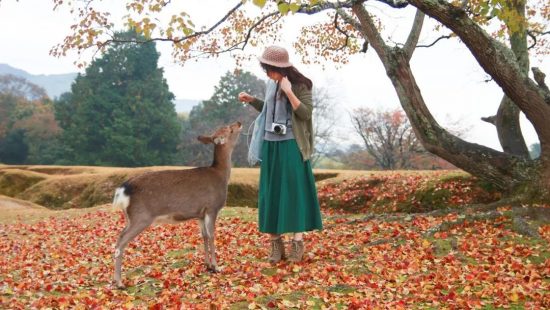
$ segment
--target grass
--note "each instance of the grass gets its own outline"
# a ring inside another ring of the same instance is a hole
[[[168,166],[158,167],[130,168],[78,166],[16,166],[0,165],[0,194],[41,205],[50,209],[60,209],[87,208],[111,202],[114,189],[128,179],[145,172],[174,169],[186,169],[190,167],[172,167]],[[227,206],[241,206],[256,207],[258,191],[259,168],[233,168],[228,189]],[[369,174],[365,171],[327,170],[314,170],[314,176],[317,182],[329,182]]]

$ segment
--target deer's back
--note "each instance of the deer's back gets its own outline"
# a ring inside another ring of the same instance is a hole
[[[130,197],[130,204],[128,212],[131,213],[133,208],[145,208],[153,215],[157,216],[171,214],[183,220],[189,218],[202,217],[205,211],[215,208],[221,208],[225,202],[227,194],[227,180],[214,170],[206,167],[185,170],[179,170],[159,171],[147,173],[133,178],[126,183]]]

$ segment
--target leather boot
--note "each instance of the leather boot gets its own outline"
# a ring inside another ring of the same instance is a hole
[[[285,256],[284,244],[282,239],[280,236],[279,238],[271,240],[271,254],[269,258],[269,262],[272,263],[276,263],[282,260]]]
[[[304,252],[304,244],[303,240],[298,241],[294,240],[293,240],[291,244],[291,251],[289,255],[288,261],[293,262],[300,262],[302,259]]]

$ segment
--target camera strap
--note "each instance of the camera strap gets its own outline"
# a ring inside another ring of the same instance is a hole
[[[272,123],[276,123],[276,114],[277,102],[278,94],[280,89],[279,86],[279,82],[277,82],[274,97],[273,109],[272,114]],[[287,99],[286,114],[285,124],[288,128],[291,115],[291,111],[292,109],[290,105],[290,103]],[[285,95],[281,94],[281,97],[287,98]]]
[[[272,114],[272,122],[275,122],[276,109],[277,105],[277,100],[279,88],[279,81],[278,83],[277,81],[276,86],[274,97],[273,109]]]

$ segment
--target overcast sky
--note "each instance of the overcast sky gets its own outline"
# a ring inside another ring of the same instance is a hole
[[[479,117],[494,115],[502,95],[500,88],[493,82],[484,82],[488,78],[464,45],[454,39],[441,41],[432,48],[420,48],[416,50],[411,61],[412,68],[426,103],[438,121],[444,124],[450,121],[459,121],[464,127],[471,128],[466,140],[500,149],[494,126],[481,121]],[[0,0],[0,63],[5,63],[33,74],[55,74],[79,71],[73,64],[75,57],[56,58],[49,56],[49,50],[64,39],[73,20],[66,10],[54,11],[51,0]],[[314,22],[317,17],[301,17],[288,20],[280,44],[288,48],[291,54],[291,60],[299,70],[311,78],[315,84],[330,89],[335,98],[335,104],[341,120],[341,132],[350,131],[348,113],[357,107],[366,106],[385,109],[399,107],[398,99],[380,61],[371,48],[368,53],[353,56],[348,64],[339,68],[328,62],[324,69],[317,65],[304,65],[300,63],[300,58],[292,53],[292,42],[302,22]],[[228,55],[215,59],[205,59],[182,66],[172,61],[170,45],[158,43],[157,47],[161,54],[160,64],[164,69],[170,89],[178,99],[209,99],[221,75],[234,68],[234,63]],[[397,42],[403,42],[412,22],[413,9],[399,10],[389,10],[380,5],[370,4],[372,12],[381,16],[385,24],[384,33]],[[185,1],[186,10],[197,25],[210,25],[239,0],[201,0],[199,5],[187,4],[194,1]],[[435,23],[428,19],[421,37],[421,43],[431,43],[436,36],[430,31]],[[548,58],[532,58],[530,63],[550,75],[550,62]],[[244,64],[243,68],[264,79],[265,75],[255,60]],[[522,126],[528,144],[538,142],[532,128],[524,119]],[[108,0],[104,4],[112,7],[112,13],[121,15],[124,1]],[[258,9],[252,6],[248,10],[252,13],[259,13]],[[257,54],[259,50],[247,50],[248,53]],[[200,14],[207,8],[208,14]]]

